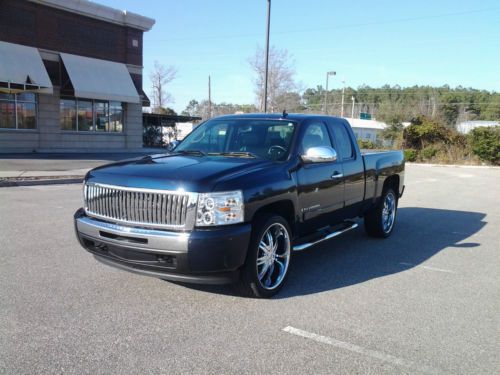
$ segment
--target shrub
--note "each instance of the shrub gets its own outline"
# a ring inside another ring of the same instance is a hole
[[[429,160],[433,158],[437,153],[438,150],[434,147],[432,146],[428,146],[421,150],[420,153],[421,158],[425,160]]]
[[[453,132],[448,128],[438,122],[423,117],[419,117],[412,120],[412,124],[404,130],[404,135],[405,145],[410,148],[421,149],[425,148],[427,145],[440,142],[445,143],[451,143],[453,136]]]
[[[372,142],[368,140],[366,140],[358,139],[357,141],[360,149],[375,149],[376,147],[376,145]]]
[[[404,157],[406,161],[413,162],[417,159],[418,154],[416,150],[414,149],[405,149],[404,152]]]
[[[500,165],[500,125],[495,127],[479,127],[472,130],[469,136],[469,141],[473,151],[481,160],[489,162],[496,165]]]

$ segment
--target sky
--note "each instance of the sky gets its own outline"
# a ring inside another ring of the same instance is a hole
[[[272,0],[270,44],[288,51],[293,57],[296,81],[306,88],[325,84],[326,71],[336,71],[338,75],[330,78],[329,88],[339,88],[344,80],[346,86],[356,87],[365,84],[375,88],[386,84],[403,86],[424,85],[440,86],[445,84],[500,92],[500,1],[496,0],[422,0],[418,1],[372,0],[343,1],[333,0]],[[151,89],[149,76],[155,61],[178,69],[178,77],[166,88],[175,100],[168,106],[180,113],[191,99],[202,100],[208,97],[208,75],[212,81],[212,101],[243,104],[255,103],[253,72],[248,62],[259,46],[265,47],[267,0],[96,0],[102,4],[154,18],[156,22],[151,31],[144,33],[144,89],[149,96]]]

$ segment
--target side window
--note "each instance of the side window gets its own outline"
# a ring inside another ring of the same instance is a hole
[[[308,148],[314,147],[325,146],[332,147],[325,124],[321,123],[310,123],[307,127],[303,136],[301,144],[301,148],[302,152],[307,152]]]
[[[341,159],[351,159],[354,155],[354,150],[351,142],[350,137],[344,125],[340,124],[329,124],[330,128],[332,131],[337,150],[336,150]]]

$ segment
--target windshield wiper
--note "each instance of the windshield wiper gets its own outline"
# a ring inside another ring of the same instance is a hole
[[[204,156],[205,156],[205,153],[199,150],[185,150],[175,151],[174,149],[173,153],[176,154],[187,155]]]
[[[206,154],[208,155],[214,155],[240,157],[244,157],[257,158],[259,157],[250,152],[244,151],[231,151],[229,152],[214,152]]]

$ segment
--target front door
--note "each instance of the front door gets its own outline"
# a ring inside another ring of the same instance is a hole
[[[303,223],[301,226],[301,234],[307,233],[319,228],[335,223],[335,213],[339,212],[344,206],[344,188],[343,169],[341,160],[333,162],[313,163],[307,164],[303,163],[297,171],[298,189],[298,201]],[[313,121],[306,125],[305,129],[302,133],[299,150],[300,155],[307,153],[308,148],[322,146],[332,147],[332,143],[325,123],[317,121]]]

